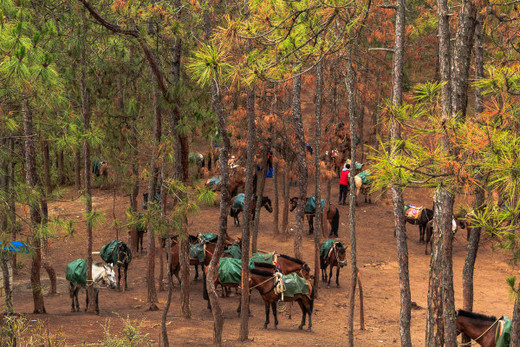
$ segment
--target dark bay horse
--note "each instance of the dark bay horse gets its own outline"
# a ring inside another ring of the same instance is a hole
[[[123,242],[120,242],[117,247],[118,247],[118,257],[116,265],[118,270],[117,284],[117,288],[120,288],[121,272],[121,268],[123,268],[124,282],[122,291],[125,292],[128,286],[127,283],[127,275],[128,267],[130,263],[132,258],[131,251],[127,244]]]
[[[326,214],[326,217],[330,224],[331,228],[329,235],[338,236],[339,222],[339,218],[340,216],[338,208],[335,205],[331,204]],[[305,212],[308,221],[309,227],[309,234],[312,234],[314,230],[314,219],[316,212],[310,213]],[[297,207],[299,199],[298,197],[294,197],[290,199],[290,210],[291,212]]]
[[[207,243],[203,245],[204,253],[204,259],[201,263],[198,258],[189,258],[189,264],[194,266],[200,265],[204,268],[205,265],[208,265],[211,260],[213,254],[216,246],[216,241],[211,243]],[[180,269],[179,258],[179,244],[176,244],[171,247],[171,251],[172,259],[170,270],[176,277],[180,283],[181,281],[178,274]],[[198,269],[196,266],[196,275],[195,279],[198,279]]]
[[[322,276],[322,281],[325,282],[327,281],[327,267],[331,266],[330,267],[330,272],[328,278],[328,288],[330,288],[330,284],[332,277],[333,266],[337,266],[336,277],[336,283],[339,288],[339,278],[340,268],[347,264],[346,257],[346,251],[342,243],[338,241],[334,241],[333,246],[325,257],[320,256],[320,265]]]
[[[234,208],[233,207],[234,202],[238,195],[232,198],[230,203],[231,207],[230,212],[230,216],[234,218],[234,223],[236,226],[240,226],[239,214],[243,211],[243,208],[236,209]],[[271,201],[267,196],[263,196],[262,198],[261,207],[264,207],[271,214],[273,210],[272,206]],[[251,215],[253,221],[255,219],[255,215],[256,205],[258,198],[259,197],[255,196],[252,201],[250,205]]]
[[[275,330],[278,324],[277,311],[277,303],[281,298],[281,294],[277,292],[276,288],[281,280],[281,275],[279,272],[275,273],[268,271],[257,269],[252,269],[250,273],[250,289],[257,289],[264,301],[266,316],[266,320],[264,324],[264,328],[267,329],[269,322],[270,307],[272,307],[275,324]],[[297,301],[302,311],[302,320],[299,329],[302,329],[305,324],[307,313],[309,316],[308,330],[310,331],[312,326],[312,315],[314,299],[314,292],[310,281],[306,280],[309,286],[309,295],[301,294],[297,294],[293,297],[284,297],[284,302],[288,302]]]
[[[425,230],[426,237],[425,244],[425,253],[427,256],[428,252],[428,245],[430,248],[430,253],[432,252],[433,244],[433,237],[432,239],[433,233],[434,221],[432,218],[427,224]],[[455,235],[458,229],[459,221],[453,218],[452,223],[452,231],[453,235]]]
[[[425,242],[425,236],[426,226],[429,221],[433,219],[434,212],[430,209],[426,208],[421,208],[420,214],[418,218],[413,218],[409,216],[405,213],[405,221],[411,224],[415,225],[419,225],[419,231],[420,235],[419,242],[421,243]]]
[[[456,323],[457,335],[463,333],[484,347],[496,347],[496,340],[497,328],[501,327],[501,319],[503,318],[498,319],[494,316],[487,316],[480,314],[462,310],[458,310],[457,313]]]

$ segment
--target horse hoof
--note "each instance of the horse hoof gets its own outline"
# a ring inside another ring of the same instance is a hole
[[[330,285],[327,285],[327,289],[330,289]]]
[[[264,329],[267,329],[267,324],[264,324]]]
[[[303,325],[301,325],[297,328],[300,330],[304,329],[303,328]]]

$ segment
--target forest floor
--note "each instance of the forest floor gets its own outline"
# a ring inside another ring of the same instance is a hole
[[[134,255],[128,274],[129,291],[124,292],[102,289],[99,297],[100,315],[70,312],[71,303],[65,278],[65,267],[69,262],[85,256],[86,242],[84,223],[78,221],[74,237],[52,240],[50,250],[50,261],[58,275],[58,295],[45,295],[46,315],[31,315],[33,305],[29,279],[30,263],[29,257],[21,258],[23,265],[15,276],[14,299],[15,310],[28,316],[29,320],[42,320],[51,335],[58,332],[66,341],[66,345],[99,345],[108,329],[111,335],[123,335],[124,319],[128,318],[141,324],[141,329],[156,346],[159,342],[162,311],[151,312],[146,310],[146,255]],[[356,297],[355,332],[355,345],[360,346],[400,346],[399,327],[399,314],[400,308],[396,241],[393,235],[393,219],[391,202],[388,197],[380,197],[372,204],[364,204],[361,198],[356,214],[358,264],[364,293],[365,330],[359,330],[359,301]],[[246,345],[341,346],[347,344],[347,322],[350,281],[350,248],[347,257],[349,265],[341,270],[339,288],[321,283],[313,317],[312,332],[298,330],[301,314],[298,305],[294,306],[292,320],[280,313],[278,330],[274,330],[272,322],[267,330],[262,329],[265,317],[263,301],[257,291],[253,292],[251,304],[252,315],[249,325],[251,341]],[[512,315],[512,305],[505,278],[517,272],[508,262],[506,255],[501,251],[492,249],[492,239],[484,235],[479,251],[475,272],[475,311],[490,315]],[[176,280],[172,304],[167,319],[169,339],[172,345],[204,346],[212,344],[213,324],[212,316],[202,297],[202,281],[191,281],[191,320],[181,318],[179,288]],[[407,224],[410,276],[412,300],[415,304],[412,313],[411,332],[414,345],[422,345],[424,340],[430,256],[424,255],[424,245],[418,243],[418,227]],[[94,229],[94,250],[98,250],[105,244],[115,238],[115,231],[111,228],[113,209],[112,191],[95,189],[93,199],[94,209],[105,214],[106,221]],[[273,235],[273,216],[262,210],[259,237],[259,249],[293,255],[293,240],[290,235]],[[228,346],[243,345],[237,341],[240,322],[236,312],[239,296],[233,295],[221,300],[225,321],[223,336],[224,344]],[[462,269],[466,253],[466,235],[463,231],[455,236],[453,254],[456,308],[462,304]],[[218,232],[218,206],[202,207],[199,214],[191,218],[189,230],[190,234]],[[84,206],[82,199],[72,201],[50,203],[49,210],[52,215],[79,221],[83,220]],[[425,190],[406,190],[405,202],[431,207],[431,193]],[[341,216],[339,234],[341,240],[349,245],[348,206],[339,206]],[[313,241],[305,222],[304,245],[305,261],[313,265]],[[130,199],[121,195],[116,197],[115,216],[123,218]],[[228,223],[230,236],[240,236],[240,228],[234,227],[230,217]],[[266,194],[272,198],[273,193],[272,179],[267,179]],[[159,292],[159,308],[164,308],[167,292]],[[333,183],[332,202],[336,202],[338,192],[337,179]],[[42,279],[46,293],[49,286],[48,278],[42,268]],[[80,305],[83,310],[85,294],[80,292]],[[127,231],[120,233],[120,239],[127,241]],[[290,213],[291,227],[295,224],[294,213]],[[158,275],[159,263],[157,259],[156,270]],[[63,199],[73,197],[71,193]]]

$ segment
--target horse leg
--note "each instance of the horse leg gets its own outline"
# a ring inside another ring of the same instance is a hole
[[[195,266],[195,276],[194,280],[198,280],[199,275],[198,266],[197,264],[193,265]]]
[[[124,269],[124,283],[123,292],[126,292],[127,288],[127,275],[128,265],[130,264],[126,263],[125,262]]]
[[[419,226],[419,230],[420,236],[419,243],[424,243],[425,241],[424,237],[425,231],[425,227],[423,223],[420,223]]]
[[[277,315],[277,304],[278,303],[274,302],[271,304],[274,318],[275,323],[274,324],[274,328],[277,329],[278,322]]]
[[[300,306],[302,313],[302,320],[300,325],[298,329],[302,330],[304,325],[305,325],[307,312],[305,307],[301,299],[298,299],[298,302]]]
[[[332,277],[333,266],[334,265],[330,264],[330,271],[328,281],[328,286],[326,287],[330,288],[330,284]]]
[[[99,307],[98,303],[99,293],[99,289],[95,288],[95,309],[96,315],[99,315]]]
[[[78,312],[80,311],[79,298],[79,287],[76,287],[74,293],[74,297],[76,305],[76,310],[74,311]]]
[[[326,264],[323,258],[320,257],[320,266],[322,277],[322,282],[326,282]]]
[[[313,224],[314,216],[312,215],[308,215],[308,219],[309,229],[309,234],[313,234],[313,230],[314,230]]]
[[[338,265],[337,267],[336,276],[336,281],[338,289],[340,287],[339,280],[340,267]]]
[[[267,329],[267,327],[269,323],[269,316],[270,308],[269,303],[268,301],[264,301],[265,307],[266,319],[264,325],[264,329]]]
[[[87,287],[85,287],[86,297],[86,302],[85,311],[87,311],[89,300],[88,291]]]
[[[118,271],[117,285],[117,289],[120,290],[120,286],[121,272],[121,265],[119,264],[117,265]]]
[[[309,300],[308,307],[306,307],[306,311],[307,311],[309,317],[308,330],[309,331],[311,331],[312,323],[312,317],[313,305],[312,300],[313,299]]]

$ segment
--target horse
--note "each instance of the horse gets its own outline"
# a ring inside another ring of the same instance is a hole
[[[275,324],[275,329],[277,329],[278,322],[277,313],[277,303],[281,298],[282,294],[278,292],[276,288],[279,287],[281,279],[281,273],[256,269],[252,269],[250,272],[250,280],[249,278],[250,289],[257,289],[264,301],[266,316],[266,320],[264,324],[264,328],[267,329],[269,322],[270,305],[272,307]],[[314,291],[310,281],[306,280],[308,284],[310,295],[300,294],[296,294],[292,297],[284,297],[283,301],[288,302],[297,301],[302,311],[302,320],[299,329],[301,330],[305,324],[307,313],[309,316],[308,330],[310,331],[312,326],[312,315],[314,300]]]
[[[236,226],[240,226],[240,221],[238,217],[240,213],[243,209],[243,207],[237,209],[233,208],[233,205],[235,200],[238,196],[238,195],[234,197],[233,197],[230,203],[231,207],[230,212],[230,216],[234,218],[234,223]],[[266,210],[270,213],[272,213],[273,209],[271,204],[271,200],[266,196],[262,197],[261,207],[265,207]],[[255,218],[256,204],[258,197],[256,196],[252,198],[252,202],[250,205],[252,220]]]
[[[347,158],[346,155],[346,150],[344,150],[332,149],[330,155],[330,161],[331,165],[336,173],[337,173],[338,177],[340,177],[341,171],[344,165]]]
[[[136,224],[137,240],[137,252],[142,254],[143,250],[143,241],[144,235],[147,231],[146,227],[140,222]],[[144,218],[142,213],[138,213],[138,218],[140,219]]]
[[[371,199],[370,190],[371,188],[370,183],[363,183],[363,181],[361,177],[357,175],[354,177],[356,189],[356,206],[358,205],[357,200],[357,199],[360,194],[361,193],[364,197],[365,203],[372,203]]]
[[[501,322],[503,318],[498,319],[494,316],[488,316],[463,310],[458,310],[457,313],[456,323],[457,335],[464,333],[483,347],[496,347],[497,332],[497,328],[502,326]]]
[[[328,211],[327,209],[326,217],[329,222],[331,226],[331,230],[329,235],[333,235],[338,236],[339,222],[339,218],[340,216],[338,208],[334,204],[330,204]],[[316,213],[309,213],[305,212],[308,221],[309,227],[309,234],[312,234],[314,230],[314,217]],[[294,197],[290,199],[290,206],[291,204],[290,210],[291,212],[297,207],[299,199],[298,197]]]
[[[336,283],[339,288],[339,278],[340,268],[347,264],[346,257],[346,251],[344,247],[341,242],[334,241],[333,246],[325,257],[320,256],[320,265],[322,276],[322,281],[325,282],[327,281],[327,267],[330,266],[330,271],[328,279],[328,288],[330,288],[330,284],[332,277],[333,266],[337,266],[336,277]]]
[[[428,255],[427,249],[429,244],[430,248],[430,252],[432,252],[433,245],[433,241],[432,237],[433,233],[433,225],[434,221],[432,218],[427,224],[425,230],[426,235],[425,250],[425,255]],[[452,234],[455,235],[458,229],[458,222],[456,219],[452,219]]]
[[[128,267],[132,259],[132,254],[130,249],[127,244],[122,241],[114,240],[106,245],[102,248],[100,254],[103,260],[108,264],[113,264],[113,266],[117,266],[118,272],[117,284],[117,288],[120,289],[121,273],[121,268],[123,268],[124,282],[123,288],[123,292],[125,292],[127,288],[127,273]]]
[[[405,214],[405,222],[407,222],[414,225],[419,225],[419,232],[420,234],[419,243],[423,243],[424,241],[425,232],[427,224],[427,223],[433,219],[433,214],[434,214],[433,210],[426,208],[422,208],[420,212],[419,218],[414,218],[410,217]]]
[[[98,263],[92,263],[92,271],[93,285],[95,293],[95,311],[99,316],[99,309],[98,300],[99,290],[101,286],[108,287],[112,289],[116,289],[116,285],[115,274],[113,268],[110,264]],[[86,284],[82,284],[76,283],[69,281],[69,293],[72,300],[72,305],[71,312],[79,312],[80,309],[78,297],[79,290],[82,288],[86,288]],[[86,305],[88,308],[89,299],[87,290],[86,299]]]

